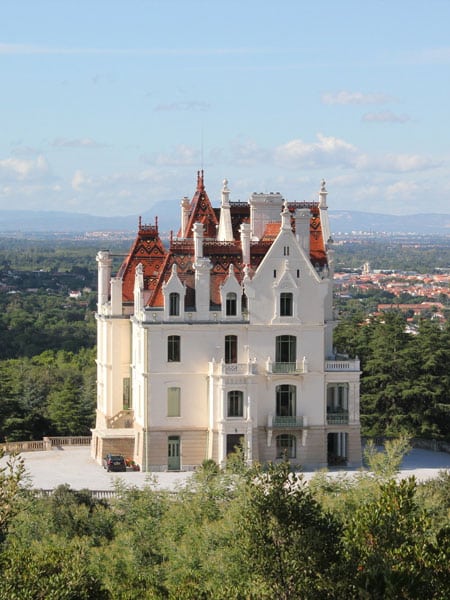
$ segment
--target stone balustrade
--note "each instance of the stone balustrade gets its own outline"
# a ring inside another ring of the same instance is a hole
[[[17,453],[35,451],[45,451],[50,450],[54,447],[63,446],[89,446],[91,442],[91,436],[61,436],[59,437],[45,437],[41,440],[23,441],[15,441],[2,443],[0,446],[6,453]]]

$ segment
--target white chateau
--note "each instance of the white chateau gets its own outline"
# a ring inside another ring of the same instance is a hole
[[[293,465],[310,468],[339,464],[361,465],[359,406],[359,361],[334,355],[332,336],[336,322],[332,305],[333,263],[325,181],[321,186],[317,202],[288,202],[278,193],[253,193],[247,202],[232,202],[226,179],[222,187],[220,208],[213,208],[204,186],[203,170],[197,174],[197,188],[191,201],[185,196],[181,202],[181,226],[166,248],[159,237],[158,225],[139,224],[136,240],[116,275],[112,276],[112,255],[107,251],[98,252],[98,357],[97,419],[92,439],[92,455],[99,463],[107,452],[123,453],[146,471],[193,469],[209,458],[223,465],[229,453],[241,443],[247,461],[267,462],[288,458]]]

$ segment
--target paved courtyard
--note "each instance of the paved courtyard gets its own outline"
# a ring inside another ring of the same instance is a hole
[[[188,472],[162,472],[154,473],[132,472],[109,473],[90,458],[90,449],[86,447],[60,447],[50,451],[24,452],[23,456],[30,484],[33,488],[44,489],[52,489],[61,484],[68,484],[73,489],[110,490],[114,489],[114,482],[119,479],[127,486],[133,486],[142,487],[149,484],[154,484],[160,489],[174,490],[178,486],[183,484],[193,474]],[[412,449],[403,461],[401,476],[405,477],[413,475],[419,480],[424,480],[436,477],[440,470],[450,470],[450,454],[417,449]],[[330,476],[336,476],[355,471],[340,471],[332,469]],[[314,472],[306,472],[304,476],[308,479],[313,476]],[[3,457],[0,464],[5,464],[7,458]]]

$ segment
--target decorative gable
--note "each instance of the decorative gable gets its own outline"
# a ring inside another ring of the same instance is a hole
[[[185,287],[178,277],[177,267],[176,263],[173,263],[170,277],[168,281],[162,285],[162,289],[164,300],[164,320],[180,320],[184,317]]]
[[[233,319],[240,320],[242,317],[242,288],[235,276],[235,269],[233,264],[230,264],[227,278],[220,287],[220,291],[222,311],[222,319],[233,320]]]

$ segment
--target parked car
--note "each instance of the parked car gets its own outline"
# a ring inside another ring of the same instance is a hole
[[[126,463],[124,457],[121,455],[112,454],[108,453],[103,460],[103,466],[108,472],[113,471],[126,471]]]

